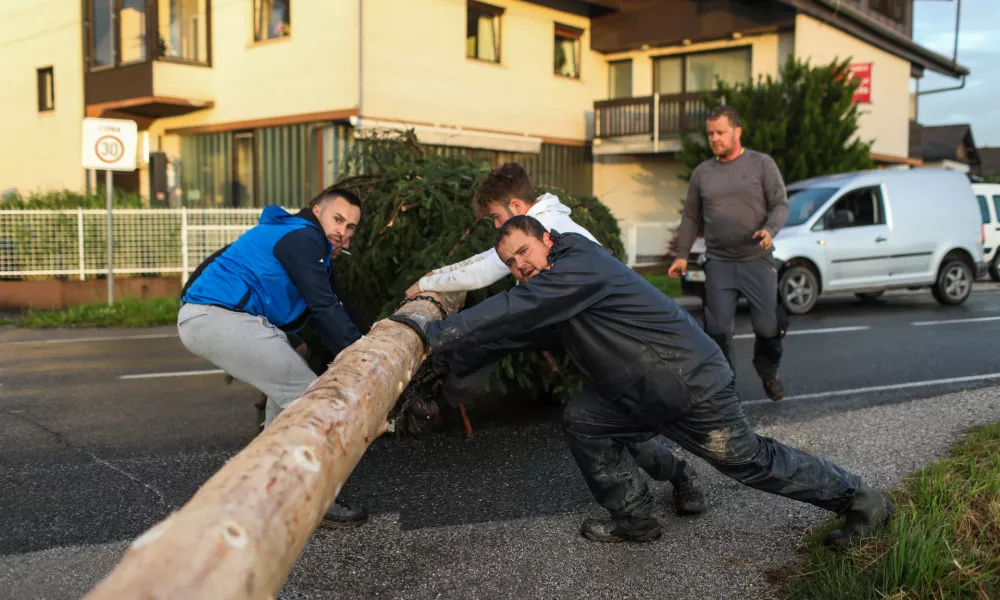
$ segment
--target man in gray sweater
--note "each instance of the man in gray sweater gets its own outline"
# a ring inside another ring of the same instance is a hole
[[[782,350],[778,319],[777,269],[772,255],[773,239],[784,225],[788,216],[788,203],[782,175],[771,156],[741,147],[741,118],[733,107],[723,106],[712,110],[707,119],[707,135],[714,158],[701,163],[693,172],[678,234],[677,258],[668,270],[673,279],[686,272],[688,255],[703,219],[706,250],[705,281],[705,330],[718,343],[730,364],[733,365],[730,347],[738,298],[742,294],[748,301],[756,339],[753,364],[764,385],[764,390],[772,400],[780,400],[784,394],[778,371]]]

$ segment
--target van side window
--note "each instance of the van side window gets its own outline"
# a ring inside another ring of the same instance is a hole
[[[981,213],[982,222],[985,224],[991,223],[991,217],[988,205],[986,196],[982,195],[977,195],[977,199],[979,203],[979,206]],[[994,201],[995,203],[1000,196],[994,196]]]
[[[824,215],[821,221],[824,229],[869,226],[886,224],[883,201],[880,186],[872,186],[849,191],[837,201]]]
[[[991,198],[993,198],[994,207],[995,211],[994,211],[997,216],[998,220],[1000,220],[1000,195],[995,195]]]

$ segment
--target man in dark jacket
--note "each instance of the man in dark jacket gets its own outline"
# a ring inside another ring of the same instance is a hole
[[[258,223],[196,272],[186,287],[178,317],[179,338],[188,350],[216,365],[235,378],[253,386],[268,397],[264,426],[269,425],[280,411],[304,394],[317,375],[289,342],[289,335],[299,331],[307,319],[311,319],[324,345],[335,355],[359,339],[362,335],[330,287],[330,260],[349,246],[361,217],[360,200],[349,190],[331,187],[320,193],[307,208],[293,215],[276,206],[265,207]],[[367,520],[367,512],[337,502],[323,520],[327,526],[355,526]]]
[[[503,351],[547,342],[560,344],[592,384],[566,406],[563,422],[573,454],[595,498],[611,513],[611,519],[587,519],[581,534],[594,541],[647,541],[659,538],[663,529],[653,515],[654,501],[630,454],[622,440],[663,434],[731,478],[751,487],[801,501],[847,516],[845,528],[831,533],[827,543],[839,548],[887,521],[894,507],[884,495],[864,484],[859,477],[825,460],[756,434],[743,414],[728,363],[719,348],[680,307],[604,249],[578,235],[547,232],[536,220],[526,216],[511,218],[498,232],[497,251],[521,284],[440,322],[410,312],[388,317],[412,327],[434,354],[452,355],[490,344],[498,345],[493,360]],[[475,365],[455,363],[452,368],[467,369]]]

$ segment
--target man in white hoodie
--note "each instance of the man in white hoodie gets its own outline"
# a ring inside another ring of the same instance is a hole
[[[536,219],[549,231],[579,234],[596,243],[601,244],[591,233],[570,219],[571,210],[552,194],[538,196],[529,176],[519,163],[507,163],[490,171],[481,183],[473,199],[477,214],[491,217],[497,230],[509,219],[517,215],[527,215]],[[657,481],[670,481],[673,485],[673,501],[677,514],[693,514],[703,512],[708,507],[697,474],[687,462],[674,456],[662,435],[645,441],[622,439],[637,464]],[[487,287],[512,273],[500,258],[495,248],[491,248],[463,261],[434,270],[412,285],[405,294],[408,298],[425,291],[444,292],[472,291]],[[445,376],[440,394],[453,406],[480,390],[491,372],[491,366],[487,365],[470,375],[459,377],[451,373]],[[502,356],[504,343],[500,342],[496,348],[481,348],[484,354],[496,353]]]

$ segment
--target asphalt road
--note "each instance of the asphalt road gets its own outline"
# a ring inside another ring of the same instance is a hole
[[[659,543],[639,546],[597,545],[577,534],[583,517],[601,515],[567,450],[558,427],[558,407],[522,407],[504,414],[471,414],[478,434],[472,441],[450,431],[423,441],[382,438],[375,442],[345,487],[343,497],[366,506],[374,516],[364,528],[343,532],[316,531],[279,598],[648,598],[746,598],[767,596],[771,571],[795,560],[795,540],[826,516],[816,509],[739,486],[696,459],[712,508],[704,516],[677,518],[665,502],[662,518],[668,532]],[[0,328],[0,598],[79,598],[114,566],[128,542],[184,503],[220,465],[252,439],[255,392],[243,384],[224,385],[222,374],[185,351],[171,329],[36,331]],[[753,343],[745,313],[741,312],[737,343],[739,391],[759,431],[836,461],[880,485],[889,485],[942,451],[962,427],[1000,419],[1000,305],[1000,292],[984,290],[961,307],[941,308],[926,294],[896,294],[874,304],[860,304],[852,298],[824,300],[813,314],[793,319],[782,368],[788,397],[778,404],[766,400],[749,363]],[[666,499],[670,485],[653,487]]]

